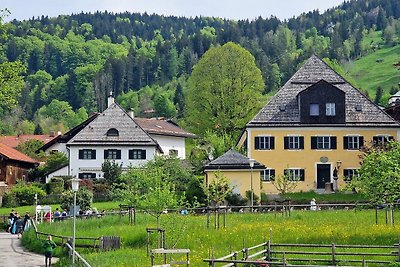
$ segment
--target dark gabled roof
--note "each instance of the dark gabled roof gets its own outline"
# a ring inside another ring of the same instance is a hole
[[[68,141],[67,145],[127,145],[155,146],[159,147],[157,143],[116,103],[114,103],[100,114],[84,128]],[[115,128],[118,132],[118,135],[107,135],[108,130]]]
[[[39,162],[22,153],[21,152],[6,145],[0,143],[0,156],[9,160],[17,161],[26,163],[34,165],[32,167],[35,165],[37,165]]]
[[[374,127],[378,126],[389,127],[399,127],[400,125],[358,90],[351,85],[342,77],[316,56],[312,56],[289,80],[247,125],[247,127],[270,126],[313,126],[300,123],[300,115],[297,97],[299,93],[316,83],[323,80],[333,85],[339,89],[345,92],[345,105],[346,109],[345,114],[345,124],[334,126],[369,126]],[[318,127],[324,125],[314,125]]]
[[[203,167],[204,171],[208,170],[229,169],[233,170],[238,169],[246,169],[251,170],[250,165],[250,159],[246,157],[238,152],[232,149],[208,164]],[[253,169],[257,170],[264,169],[265,169],[265,166],[255,161]]]
[[[134,121],[138,124],[147,132],[151,134],[170,136],[182,137],[189,138],[196,138],[196,135],[192,133],[185,131],[172,121],[161,118],[140,118],[134,117]]]
[[[63,135],[59,135],[53,139],[49,142],[44,145],[39,149],[36,151],[37,153],[40,151],[44,151],[56,143],[66,143],[71,139],[98,116],[100,114],[98,113],[93,113],[89,118]]]

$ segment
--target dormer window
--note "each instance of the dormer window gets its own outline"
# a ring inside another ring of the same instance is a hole
[[[336,116],[336,114],[335,103],[326,103],[326,116]]]
[[[107,136],[119,136],[119,131],[117,129],[113,128],[109,129],[107,132]]]
[[[310,116],[319,116],[319,104],[311,103],[310,106]]]

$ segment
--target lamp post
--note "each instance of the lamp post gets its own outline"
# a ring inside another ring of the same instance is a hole
[[[73,214],[73,241],[72,245],[73,249],[72,256],[72,266],[74,267],[75,265],[75,246],[76,228],[76,200],[77,192],[79,188],[79,183],[80,179],[76,178],[75,179],[71,179],[72,190],[74,194]]]
[[[250,194],[251,208],[251,212],[253,212],[253,203],[254,199],[253,184],[253,169],[255,161],[254,159],[249,159],[249,164],[251,169],[251,173],[250,190]]]

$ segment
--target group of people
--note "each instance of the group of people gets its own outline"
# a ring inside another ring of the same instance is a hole
[[[18,212],[13,209],[13,211],[12,209],[8,218],[8,226],[7,231],[12,234],[17,234],[19,240],[24,230],[27,230],[30,226],[30,216],[28,212],[26,212],[25,216],[22,218]]]

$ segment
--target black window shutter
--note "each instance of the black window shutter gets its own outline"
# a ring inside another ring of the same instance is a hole
[[[259,148],[259,141],[260,137],[255,137],[254,141],[255,143],[255,149],[258,150]]]
[[[274,137],[270,137],[270,149],[275,149],[275,138]]]
[[[379,137],[375,136],[373,138],[373,143],[376,145],[380,144],[379,143]]]
[[[317,149],[317,137],[311,137],[311,149]]]
[[[289,169],[284,169],[284,174],[286,177],[289,173]]]
[[[96,159],[96,150],[91,150],[91,157],[92,159]]]
[[[349,175],[349,170],[348,169],[344,169],[343,173],[344,175],[344,177],[348,177]]]
[[[392,136],[388,136],[388,141],[393,141],[394,139],[394,137]]]
[[[83,157],[84,151],[85,150],[79,150],[79,159],[83,159],[84,155]]]
[[[301,136],[299,138],[299,145],[300,145],[299,149],[304,149],[304,138],[305,137]]]
[[[330,149],[337,149],[337,137],[334,136],[330,137],[331,141],[330,139],[331,147]]]
[[[345,135],[343,139],[344,149],[348,149],[349,145],[348,147],[348,139],[350,139],[346,136]]]
[[[284,137],[284,149],[289,149],[289,137]]]
[[[109,150],[104,150],[104,159],[108,159],[109,154]]]
[[[361,136],[359,138],[359,148],[363,147],[364,145],[364,138],[365,137]]]
[[[146,150],[141,150],[141,159],[146,159]]]
[[[84,173],[79,173],[78,176],[81,180],[82,179],[84,178]]]
[[[129,159],[133,159],[133,150],[129,150],[128,153],[128,157]]]
[[[270,180],[273,181],[275,180],[275,169],[271,169],[270,172]]]
[[[121,159],[121,150],[116,150],[117,153],[116,154],[117,158],[116,156],[117,159]]]
[[[302,169],[300,171],[300,181],[305,181],[305,171],[306,170]]]

